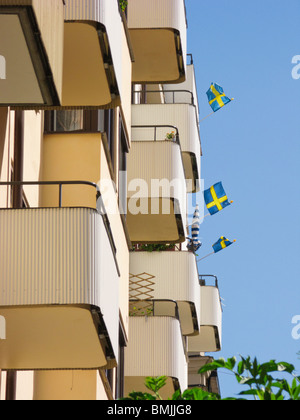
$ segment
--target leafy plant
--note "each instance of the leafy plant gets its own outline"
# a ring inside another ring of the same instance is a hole
[[[136,306],[132,307],[132,310],[129,311],[129,316],[152,316],[153,314],[153,307],[140,308]]]
[[[239,396],[252,396],[257,400],[300,400],[300,378],[294,375],[295,369],[293,365],[285,362],[278,362],[271,360],[266,363],[260,364],[255,357],[252,362],[250,357],[245,358],[241,357],[241,361],[237,363],[237,358],[233,357],[228,359],[218,359],[211,363],[206,365],[200,369],[199,373],[204,373],[208,371],[217,370],[221,368],[229,371],[233,374],[240,385],[248,387],[248,389],[240,392]],[[285,373],[293,380],[290,384],[287,379],[274,377],[279,373]],[[229,398],[232,400],[243,398]]]
[[[175,138],[175,131],[170,132],[172,133],[167,133],[166,135],[166,139],[169,140],[174,140]]]
[[[223,368],[233,374],[240,385],[248,388],[240,392],[239,396],[254,397],[255,400],[267,400],[271,401],[290,400],[300,401],[300,378],[295,375],[295,369],[293,365],[285,362],[276,362],[274,359],[261,365],[255,357],[252,361],[250,357],[244,358],[237,362],[237,358],[233,357],[226,360],[221,358],[210,363],[202,367],[198,372],[201,374],[211,371],[216,371]],[[146,378],[145,385],[153,394],[137,392],[130,393],[128,399],[133,400],[140,399],[153,400],[162,399],[159,392],[166,384],[166,377],[159,377],[155,378]],[[206,400],[215,401],[222,400],[220,395],[204,391],[200,388],[194,388],[186,390],[182,393],[177,390],[170,399],[173,400]],[[230,397],[223,400],[246,400],[246,398],[242,398]],[[288,378],[278,378],[277,374],[284,374]]]
[[[165,245],[167,244],[144,244],[142,245],[137,246],[139,247],[134,246],[133,249],[135,252],[136,250],[141,251],[153,252],[156,251],[164,251],[173,250],[175,249],[175,245],[173,244]]]
[[[147,377],[145,380],[145,384],[146,388],[152,392],[152,394],[139,392],[134,392],[136,391],[131,392],[127,398],[123,398],[123,400],[162,400],[162,398],[159,393],[160,389],[161,389],[166,385],[167,377],[165,376],[162,376],[158,377]]]

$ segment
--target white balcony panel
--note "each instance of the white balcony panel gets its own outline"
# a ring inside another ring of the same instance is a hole
[[[39,349],[44,349],[45,358],[37,358],[37,365],[31,366],[33,354],[29,354],[30,342],[21,333],[19,341],[14,337],[15,349],[15,362],[19,369],[38,368],[92,368],[91,363],[98,361],[96,342],[101,348],[94,317],[95,313],[101,311],[113,352],[117,358],[118,350],[119,299],[119,279],[113,253],[102,216],[92,209],[77,208],[49,209],[0,210],[0,312],[15,329],[15,335],[22,325]],[[42,341],[48,333],[46,343],[53,342],[57,349],[63,347],[61,339],[68,336],[67,331],[76,335],[69,338],[75,343],[89,331],[95,358],[91,357],[92,362],[88,358],[84,361],[75,348],[73,353],[79,356],[69,360],[59,355],[65,352],[57,352],[58,357],[51,356]],[[42,318],[47,325],[52,318],[53,325],[47,333],[42,326]],[[28,359],[18,353],[18,347],[27,351]],[[10,348],[10,339],[0,343],[2,347]],[[78,316],[78,328],[73,330],[72,324]],[[6,363],[0,358],[1,368]]]
[[[187,389],[187,362],[182,339],[180,324],[177,319],[170,317],[138,317],[131,317],[129,325],[130,333],[130,338],[128,346],[125,350],[125,379],[153,376],[166,376],[178,380],[181,390]]]
[[[201,319],[200,334],[197,336],[188,338],[188,349],[189,353],[210,352],[216,352],[221,350],[222,344],[222,308],[220,298],[219,290],[217,287],[209,286],[201,286]]]
[[[132,105],[132,122],[133,126],[146,125],[168,125],[177,127],[179,134],[185,176],[187,180],[191,180],[187,184],[188,192],[194,192],[199,190],[199,186],[196,185],[196,181],[201,178],[201,146],[198,125],[198,120],[196,107],[190,103],[176,103],[168,104],[154,104]],[[175,100],[181,99],[176,94]],[[191,95],[188,99],[191,100]],[[186,94],[185,99],[186,102]]]
[[[198,333],[200,324],[200,287],[198,277],[198,272],[195,257],[193,253],[187,251],[139,252],[130,253],[130,276],[137,276],[143,273],[148,273],[153,276],[152,282],[155,283],[150,287],[154,290],[151,292],[152,298],[161,300],[170,299],[177,302],[179,311],[179,316],[183,335],[191,335]],[[131,287],[133,289],[132,298],[135,297],[134,289],[135,287],[134,282],[137,278],[133,277]]]

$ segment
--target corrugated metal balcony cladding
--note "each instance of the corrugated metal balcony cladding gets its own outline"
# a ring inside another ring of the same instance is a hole
[[[114,254],[103,218],[96,210],[89,208],[42,208],[38,209],[0,209],[0,312],[8,321],[9,338],[2,344],[4,354],[8,354],[13,343],[17,343],[20,349],[27,349],[27,356],[20,354],[14,346],[14,363],[0,359],[0,368],[16,369],[87,368],[103,366],[99,363],[100,345],[97,329],[92,318],[94,312],[100,313],[104,323],[103,327],[111,345],[115,361],[118,357],[119,307],[119,276]],[[43,341],[46,333],[40,319],[50,319],[50,314],[53,318],[53,323],[47,339],[55,341],[56,348],[70,347],[62,330],[77,326],[76,334],[70,330],[70,343],[78,342],[78,337],[84,337],[86,329],[91,333],[91,350],[96,357],[92,363],[79,355],[81,350],[76,349],[78,358],[68,362],[68,357],[62,358],[52,356],[52,362],[48,363],[47,352]],[[45,352],[44,356],[34,361],[33,343]],[[22,327],[32,338],[32,343],[26,343],[29,338],[19,336],[21,321],[26,323]],[[77,321],[81,315],[85,318],[81,325]]]
[[[4,306],[11,305],[78,304],[87,304],[98,305],[98,284],[97,280],[98,264],[97,254],[99,243],[97,232],[100,227],[96,212],[92,210],[77,209],[44,209],[0,211],[0,279],[2,292],[0,296],[0,304]]]

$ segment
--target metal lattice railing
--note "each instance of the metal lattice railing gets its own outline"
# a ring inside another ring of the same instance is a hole
[[[130,316],[144,316],[142,315],[148,316],[153,312],[152,307],[151,299],[155,297],[153,296],[155,282],[152,280],[156,277],[148,273],[144,272],[136,275],[130,273],[129,284],[129,296],[130,300],[134,300],[134,302],[131,301],[129,306],[130,306],[129,312]]]

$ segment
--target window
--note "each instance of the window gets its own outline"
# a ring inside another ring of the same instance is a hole
[[[58,132],[63,132],[78,131],[83,130],[84,127],[83,122],[83,117],[84,111],[82,110],[69,110],[67,111],[56,111],[53,116],[53,131]]]
[[[98,111],[78,109],[79,110],[65,110],[45,111],[45,133],[59,133],[82,132],[94,132],[101,131],[98,128]]]

